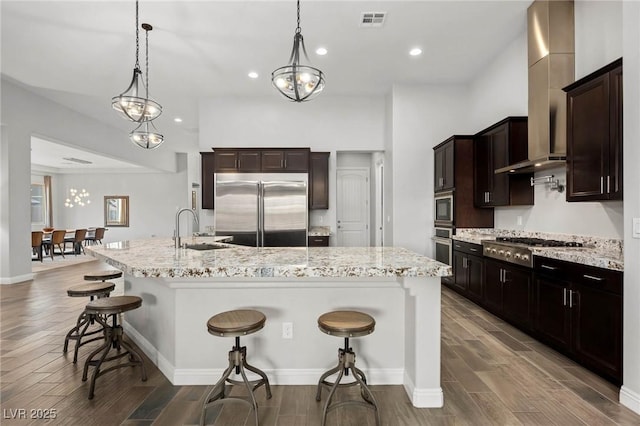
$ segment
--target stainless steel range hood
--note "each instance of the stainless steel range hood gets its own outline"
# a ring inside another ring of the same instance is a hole
[[[536,0],[529,6],[527,15],[528,61],[528,160],[495,170],[495,173],[526,173],[565,164],[566,156],[566,98],[562,88],[574,81],[574,1],[544,1]]]

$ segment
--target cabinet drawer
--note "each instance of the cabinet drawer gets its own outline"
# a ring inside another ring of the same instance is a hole
[[[327,236],[309,236],[308,239],[308,245],[311,247],[329,246],[329,237]]]
[[[596,288],[602,291],[610,292],[618,295],[622,295],[622,272],[611,270],[585,265],[553,259],[536,256],[534,256],[534,268],[536,274],[550,277],[559,280],[570,281],[585,286]]]
[[[453,240],[453,250],[473,255],[482,256],[483,251],[482,250],[482,245]]]

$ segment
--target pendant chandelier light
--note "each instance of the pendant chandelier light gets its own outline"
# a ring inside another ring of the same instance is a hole
[[[272,83],[277,90],[288,99],[297,102],[301,102],[310,100],[317,96],[324,88],[325,84],[324,74],[318,69],[309,65],[304,65],[300,63],[300,51],[301,49],[305,59],[309,62],[305,47],[300,25],[300,1],[297,0],[297,26],[294,37],[293,47],[288,64],[273,71],[272,76]]]
[[[136,60],[133,72],[133,76],[130,84],[122,94],[112,98],[112,108],[121,114],[125,119],[139,123],[157,118],[162,112],[162,106],[148,97],[148,76],[146,86],[139,65],[139,40],[138,17],[138,1],[136,0]],[[141,97],[141,91],[143,91],[145,97]]]
[[[153,120],[145,120],[139,124],[139,126],[130,133],[130,140],[135,144],[146,149],[155,149],[163,143],[164,139],[162,134],[160,134],[153,123]],[[149,78],[148,65],[149,62],[148,57],[148,33],[154,28],[149,24],[143,22],[142,27],[145,31],[146,40],[145,49],[145,60],[146,58],[145,66],[146,86],[145,84],[147,99],[148,97]],[[140,80],[144,83],[144,78]]]

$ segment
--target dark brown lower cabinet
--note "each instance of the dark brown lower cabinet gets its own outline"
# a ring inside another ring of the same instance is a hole
[[[489,259],[485,259],[485,302],[490,310],[510,322],[526,330],[531,329],[531,301],[532,279],[530,270],[514,265]]]
[[[622,377],[622,273],[614,271],[550,259],[535,258],[535,314],[534,329],[540,339],[605,377],[616,384],[620,384]]]
[[[464,243],[455,241],[453,245],[454,247],[452,256],[453,280],[451,285],[457,292],[474,301],[481,301],[483,293],[483,278],[484,262],[482,257],[474,254],[482,252],[482,246],[474,244]]]
[[[308,246],[311,247],[328,247],[329,245],[329,236],[309,236],[308,239]]]

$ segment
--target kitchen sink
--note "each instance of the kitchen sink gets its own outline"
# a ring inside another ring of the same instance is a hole
[[[200,243],[198,244],[186,244],[185,248],[195,250],[207,250],[224,249],[228,247],[223,246],[205,243]]]

